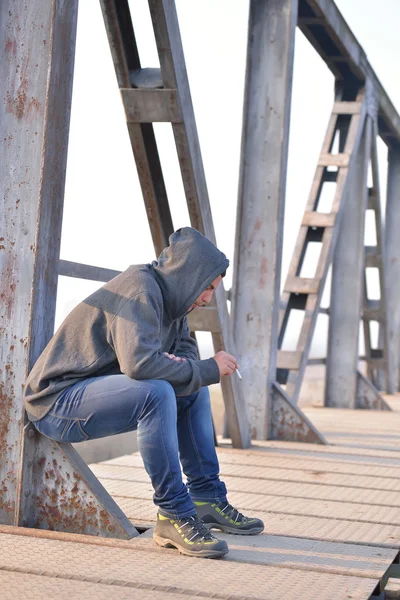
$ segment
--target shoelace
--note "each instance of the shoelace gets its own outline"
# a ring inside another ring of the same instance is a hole
[[[209,529],[205,526],[203,521],[197,516],[192,516],[182,519],[181,529],[188,526],[188,530],[186,536],[190,541],[194,541],[196,538],[200,538],[195,541],[201,542],[202,540],[209,541],[213,540],[214,538]],[[194,534],[190,538],[188,537],[194,530]]]
[[[234,520],[234,523],[241,522],[247,518],[230,504],[228,504],[230,503],[226,504],[224,508],[221,508],[221,514],[226,514],[230,519]],[[219,506],[219,508],[223,506],[221,503]]]

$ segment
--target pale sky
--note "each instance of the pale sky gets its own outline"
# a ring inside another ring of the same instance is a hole
[[[98,0],[80,0],[77,45],[61,253],[63,259],[122,270],[131,264],[149,262],[155,257],[112,61]],[[189,79],[211,203],[218,246],[233,260],[247,35],[248,0],[176,0]],[[284,280],[311,184],[333,101],[333,75],[298,29],[296,39],[285,222],[282,282]],[[370,61],[396,108],[400,113],[400,80],[399,73],[400,37],[398,31],[400,20],[400,0],[337,0],[338,7],[366,52]],[[170,124],[156,124],[155,129],[175,228],[190,224]],[[155,68],[159,64],[146,0],[135,0],[130,3],[142,65]],[[59,277],[56,327],[77,303],[98,287],[99,283]],[[322,356],[325,348],[327,317],[322,316],[315,335],[312,354]],[[381,187],[383,199],[386,189],[386,146],[380,142]],[[202,334],[199,341],[208,353],[212,353],[208,334]],[[233,269],[229,269],[225,285],[230,288]],[[329,305],[329,289],[324,296],[324,304]]]

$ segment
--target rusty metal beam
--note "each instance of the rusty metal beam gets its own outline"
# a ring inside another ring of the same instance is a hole
[[[271,392],[272,402],[269,403],[270,439],[285,441],[310,443],[327,444],[326,439],[309,420],[299,407],[293,403],[286,393],[277,382],[272,384]]]
[[[58,443],[38,433],[32,425],[28,424],[25,430],[26,459],[23,465],[23,472],[19,519],[17,524],[21,526],[53,530],[63,532],[129,539],[138,536],[136,529],[94,475],[74,448],[69,443]]]
[[[22,399],[23,386],[28,369],[52,334],[57,277],[56,266],[58,258],[61,226],[76,31],[77,1],[43,3],[38,0],[27,3],[20,0],[6,0],[0,4],[0,45],[3,50],[0,61],[0,78],[4,89],[2,117],[0,121],[1,138],[5,145],[0,166],[0,213],[2,221],[0,249],[0,410],[1,414],[0,457],[0,522],[15,524],[18,511],[19,472],[24,415]]]
[[[363,374],[357,371],[356,380],[355,409],[381,410],[386,411],[390,411],[392,410],[376,388]]]
[[[53,334],[71,102],[78,2],[58,0],[47,3],[39,1],[6,0],[0,4],[0,44],[5,50],[0,59],[0,76],[4,86],[4,109],[0,123],[1,139],[7,144],[0,166],[0,212],[4,229],[0,245],[0,376],[0,522],[12,525],[31,523],[40,526],[76,532],[128,538],[138,534],[69,444],[64,447],[38,434],[30,423],[25,423],[22,396],[26,375]],[[54,517],[60,515],[59,523]]]

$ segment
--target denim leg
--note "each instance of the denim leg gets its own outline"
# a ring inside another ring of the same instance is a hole
[[[164,381],[157,381],[157,393],[152,395],[152,401],[151,405],[139,422],[138,431],[138,443],[145,467],[151,479],[155,492],[153,498],[161,513],[176,519],[182,519],[195,513],[195,508],[186,486],[183,482],[179,458],[177,430],[177,412],[176,397],[172,386]]]
[[[169,383],[159,380],[134,381],[123,374],[86,379],[64,391],[50,411],[42,420],[33,423],[42,434],[58,441],[67,442],[77,442],[89,439],[93,439],[137,429],[139,450],[142,456],[145,468],[150,477],[155,492],[153,498],[155,503],[163,514],[176,518],[183,518],[195,513],[195,508],[182,477],[179,459],[177,431],[177,414],[176,397],[172,387]]]
[[[178,409],[178,434],[180,457],[183,470],[187,478],[188,489],[193,500],[209,502],[220,501],[226,501],[227,490],[225,484],[219,479],[219,463],[214,444],[214,440],[209,390],[205,386],[198,393],[183,397],[177,397]]]

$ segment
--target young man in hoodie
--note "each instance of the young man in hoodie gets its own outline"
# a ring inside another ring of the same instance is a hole
[[[219,381],[221,376],[230,376],[238,366],[234,356],[220,351],[212,358],[200,360],[185,317],[191,310],[209,303],[229,264],[224,254],[195,229],[185,227],[170,235],[170,244],[152,264],[131,266],[83,301],[68,315],[35,364],[26,382],[24,397],[28,416],[39,432],[55,440],[74,443],[138,429],[139,449],[154,489],[154,501],[158,508],[154,539],[161,546],[174,546],[183,554],[202,557],[220,557],[228,552],[227,544],[210,533],[211,526],[232,534],[257,534],[264,529],[262,521],[244,516],[228,503],[226,487],[219,477],[219,465],[215,449],[208,386]],[[182,481],[181,464],[188,484]]]

